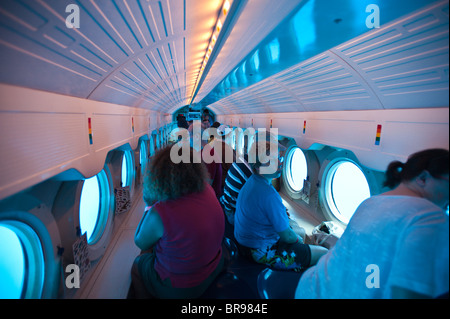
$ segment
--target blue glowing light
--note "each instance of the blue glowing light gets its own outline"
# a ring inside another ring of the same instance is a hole
[[[80,207],[80,223],[81,233],[83,234],[86,232],[88,242],[89,242],[95,229],[99,215],[100,209],[100,188],[98,178],[99,177],[95,176],[85,180],[83,186],[81,194]]]
[[[308,46],[315,43],[316,39],[316,21],[314,21],[314,14],[315,0],[311,0],[313,1],[308,1],[296,15],[293,19],[293,24],[295,32],[297,39],[296,39],[301,52],[304,52]]]
[[[270,60],[271,63],[277,63],[279,62],[280,54],[280,44],[278,38],[276,38],[270,42],[268,46],[269,50]]]
[[[287,168],[287,173],[289,186],[295,191],[297,192],[302,190],[304,181],[307,177],[307,163],[304,153],[298,148],[296,148],[289,154],[287,164],[286,162]]]
[[[366,199],[370,196],[370,189],[365,176],[361,169],[351,162],[342,162],[337,168],[334,173],[331,186],[331,190],[334,203],[341,216],[336,216],[345,222],[348,222],[353,215],[358,206]]]
[[[24,252],[20,240],[14,231],[6,226],[0,225],[0,284],[0,299],[16,299],[20,298],[22,293],[25,275],[25,261]]]
[[[128,166],[127,162],[128,160],[126,154],[124,153],[122,160],[121,180],[122,187],[124,187],[128,185],[127,181],[128,179],[128,172],[127,168]]]

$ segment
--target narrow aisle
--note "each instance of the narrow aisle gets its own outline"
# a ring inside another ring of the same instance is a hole
[[[86,299],[125,299],[131,282],[131,275],[130,270],[135,257],[139,254],[140,250],[134,243],[134,237],[135,231],[144,212],[145,206],[142,196],[141,191],[137,190],[138,193],[133,199],[134,204],[129,212],[124,215],[116,216],[115,225],[121,224],[115,227],[114,232],[114,236],[109,246],[99,264],[95,267],[94,272],[85,283],[81,282],[82,290],[77,298]]]

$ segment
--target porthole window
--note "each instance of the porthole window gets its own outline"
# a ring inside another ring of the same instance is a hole
[[[357,208],[361,203],[370,196],[370,189],[366,178],[360,167],[353,162],[346,160],[341,160],[334,163],[329,170],[325,180],[326,201],[333,216],[342,222],[347,224]]]
[[[21,297],[24,284],[25,270],[25,253],[23,250],[20,240],[14,231],[7,227],[0,224],[0,241],[3,245],[0,245],[0,276],[2,284],[0,286],[0,299],[17,299]]]
[[[140,144],[140,158],[139,156],[140,162],[141,172],[141,176],[144,176],[145,172],[147,168],[148,158],[147,144],[145,140],[142,140]]]
[[[238,129],[236,136],[236,150],[237,154],[244,154],[244,147],[245,145],[244,134],[242,130],[243,129]]]
[[[87,238],[89,242],[95,229],[100,211],[100,187],[97,175],[84,181],[81,195],[80,208],[80,226],[82,234],[86,232]]]
[[[236,131],[234,128],[229,135],[228,133],[225,137],[225,142],[234,150],[236,150]]]
[[[121,183],[122,187],[131,186],[132,184],[134,172],[133,167],[133,163],[132,156],[130,151],[125,151],[123,154],[122,158],[121,177]]]
[[[82,234],[86,233],[88,243],[93,244],[97,242],[103,234],[108,218],[110,206],[110,197],[109,182],[105,171],[103,169],[100,173],[84,181],[81,193],[79,213],[79,218],[81,233]]]
[[[296,192],[300,192],[303,188],[304,181],[307,177],[307,163],[306,158],[302,150],[298,147],[294,147],[286,154],[285,171],[285,175],[287,179],[288,186],[290,187],[292,191]]]
[[[157,139],[155,133],[152,133],[151,144],[151,148],[150,153],[151,151],[151,156],[155,155],[155,153],[157,149]]]
[[[0,224],[0,254],[0,299],[39,298],[41,297],[44,280],[44,259],[42,246],[39,237],[30,226],[18,221],[2,221]]]
[[[248,140],[247,145],[248,143],[247,148],[247,154],[249,153],[252,146],[255,141],[257,132],[256,132],[253,134],[248,135],[247,140]]]

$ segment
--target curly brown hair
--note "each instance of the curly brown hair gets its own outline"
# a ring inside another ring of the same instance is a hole
[[[174,144],[159,150],[151,161],[144,178],[143,189],[143,197],[147,205],[151,205],[158,201],[174,200],[188,194],[203,191],[207,181],[208,173],[206,167],[203,163],[195,163],[193,159],[196,150],[189,146],[190,156],[190,160],[187,164],[182,161],[179,163],[174,163],[171,159],[171,148],[178,144]]]

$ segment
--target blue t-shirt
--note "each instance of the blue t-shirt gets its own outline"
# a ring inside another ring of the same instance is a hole
[[[280,239],[278,233],[289,228],[289,220],[286,212],[286,208],[283,204],[280,196],[270,183],[262,177],[254,173],[244,185],[239,194],[236,207],[234,235],[236,239],[240,244],[250,248],[262,249],[266,247],[270,247]]]

